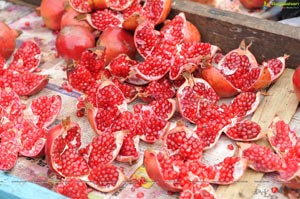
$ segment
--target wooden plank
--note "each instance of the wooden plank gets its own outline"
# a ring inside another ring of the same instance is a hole
[[[36,184],[28,182],[16,177],[4,172],[0,172],[0,198],[3,199],[32,199],[36,198],[51,199],[66,199],[68,198],[64,196]]]
[[[205,42],[209,42],[220,47],[225,53],[233,49],[237,48],[242,39],[246,39],[246,41],[252,41],[251,51],[256,57],[259,62],[287,54],[291,55],[290,59],[286,62],[288,67],[293,68],[300,64],[300,58],[299,54],[300,44],[300,27],[294,27],[289,25],[283,24],[268,20],[253,17],[237,13],[222,10],[212,7],[193,2],[182,0],[173,0],[172,11],[171,9],[170,18],[172,18],[180,12],[185,12],[186,18],[198,27],[202,35],[202,40]]]
[[[264,132],[266,131],[274,116],[277,115],[281,118],[286,122],[290,121],[295,113],[298,106],[298,103],[295,95],[293,91],[292,81],[291,81],[294,70],[292,69],[287,69],[282,76],[268,91],[269,96],[264,97],[260,105],[254,114],[252,120],[260,124]],[[216,192],[219,198],[226,199],[251,199],[258,185],[263,176],[263,173],[256,172],[252,170],[247,169],[244,175],[240,181],[233,184],[229,186],[219,186]],[[265,145],[269,145],[266,139],[257,142],[258,144]]]

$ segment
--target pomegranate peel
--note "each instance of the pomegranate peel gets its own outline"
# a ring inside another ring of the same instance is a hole
[[[158,152],[153,151],[149,150],[146,150],[144,153],[144,163],[146,171],[150,178],[162,188],[165,190],[171,191],[174,192],[178,192],[182,190],[182,188],[175,184],[176,182],[173,185],[171,180],[170,182],[164,178],[162,169],[157,156]],[[165,156],[165,154],[162,154],[162,156]]]

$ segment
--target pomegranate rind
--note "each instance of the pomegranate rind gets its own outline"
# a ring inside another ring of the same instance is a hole
[[[215,90],[219,97],[225,98],[234,96],[241,92],[241,90],[236,88],[225,78],[223,74],[221,74],[219,70],[214,67],[210,66],[208,66],[203,69],[201,73],[201,77],[207,81],[212,87]]]
[[[150,150],[146,150],[144,153],[144,165],[147,173],[150,178],[158,185],[165,190],[175,192],[179,192],[183,189],[179,187],[176,187],[166,181],[163,176],[162,172],[163,172],[157,158],[157,152],[152,151]]]

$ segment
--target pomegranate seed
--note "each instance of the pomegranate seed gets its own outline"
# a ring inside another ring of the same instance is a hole
[[[235,147],[231,144],[228,144],[227,147],[229,150],[233,150],[234,148]]]
[[[30,27],[30,22],[26,21],[24,24],[25,26]]]
[[[143,198],[144,197],[144,193],[142,192],[138,192],[136,195],[137,198]]]
[[[83,117],[85,112],[84,109],[80,109],[79,111],[78,109],[76,113],[77,117]]]
[[[278,187],[272,187],[271,189],[272,193],[277,193],[279,191]]]

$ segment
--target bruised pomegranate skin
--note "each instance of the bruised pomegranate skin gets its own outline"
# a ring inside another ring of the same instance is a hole
[[[299,65],[294,72],[293,77],[293,83],[294,91],[297,97],[298,101],[300,101],[300,65]]]
[[[104,46],[106,49],[106,63],[109,63],[112,59],[116,57],[120,54],[125,54],[129,56],[132,60],[135,56],[137,51],[135,47],[133,36],[130,33],[123,29],[118,27],[110,27],[105,30],[102,33],[99,38],[97,42],[97,46]]]
[[[1,45],[0,52],[0,56],[7,60],[12,54],[16,46],[16,39],[19,35],[19,32],[15,30],[10,28],[6,23],[0,21],[0,47]]]
[[[240,0],[240,2],[245,8],[250,9],[262,8],[263,7],[265,2],[267,3],[271,0]]]
[[[95,39],[93,35],[87,28],[80,26],[67,26],[62,29],[58,35],[56,39],[56,47],[58,54],[64,58],[66,60],[72,59],[77,60],[79,60],[81,56],[82,52],[89,48],[91,48],[95,46]]]
[[[42,0],[40,7],[38,8],[40,12],[40,14],[46,26],[47,27],[53,30],[59,30],[61,26],[60,23],[65,10],[65,5],[67,1],[68,0]]]

